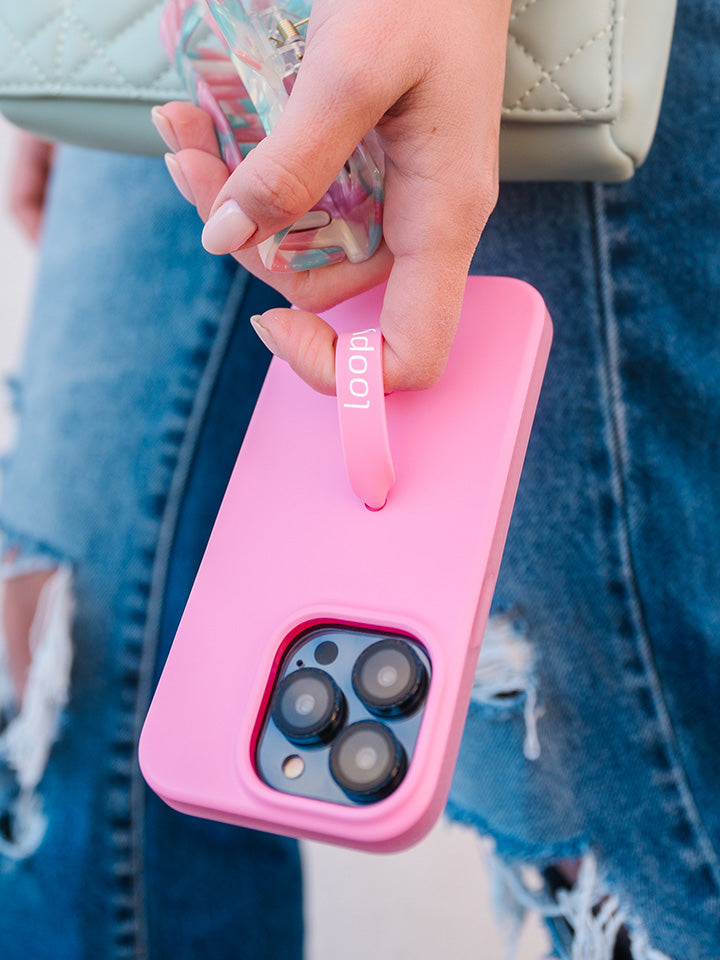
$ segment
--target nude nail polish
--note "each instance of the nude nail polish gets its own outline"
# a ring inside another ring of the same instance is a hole
[[[179,191],[186,200],[194,205],[196,204],[194,195],[178,161],[173,154],[167,153],[164,158],[168,171],[175,185]]]
[[[250,317],[250,322],[252,326],[259,338],[263,343],[272,353],[276,353],[277,347],[271,333],[262,323],[262,315],[254,315]]]
[[[242,210],[235,200],[229,199],[222,204],[208,220],[202,234],[202,243],[207,251],[214,254],[220,254],[229,253],[241,247],[257,230],[257,226]]]
[[[174,152],[180,150],[181,146],[170,121],[162,112],[160,108],[156,106],[151,110],[151,118],[154,125],[159,134],[167,146]]]

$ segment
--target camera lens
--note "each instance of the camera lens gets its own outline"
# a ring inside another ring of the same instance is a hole
[[[272,716],[278,728],[293,744],[304,746],[311,746],[330,742],[344,722],[347,710],[344,696],[332,678],[324,671],[314,668],[306,668],[294,672],[285,678],[278,687],[273,699]]]
[[[333,778],[349,798],[362,803],[373,802],[389,795],[403,779],[407,768],[406,756],[402,746],[389,729],[377,721],[368,720],[355,723],[344,729],[333,743],[330,753],[330,768]]]
[[[393,638],[379,641],[367,648],[358,658],[353,668],[352,683],[357,695],[370,712],[383,717],[395,717],[410,714],[419,706],[425,696],[427,688],[427,672],[422,662],[409,644],[402,640]]]

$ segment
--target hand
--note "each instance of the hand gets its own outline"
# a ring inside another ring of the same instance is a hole
[[[18,131],[14,160],[10,180],[9,204],[12,213],[23,230],[32,242],[37,242],[41,231],[46,190],[54,152],[54,145],[23,131]]]
[[[290,100],[274,130],[261,142],[230,176],[220,156],[209,118],[194,106],[172,102],[156,113],[156,124],[175,153],[167,162],[177,184],[207,222],[202,241],[210,253],[228,253],[291,300],[301,310],[272,309],[256,320],[255,329],[269,348],[320,392],[334,393],[334,331],[315,314],[386,279],[387,288],[380,322],[385,340],[384,369],[387,390],[427,388],[442,374],[456,329],[469,262],[497,196],[497,157],[509,0],[349,0],[314,0],[305,55]],[[320,199],[358,142],[374,128],[385,158],[384,240],[375,255],[363,264],[343,263],[295,274],[275,274],[264,269],[256,249],[258,243],[297,220]]]

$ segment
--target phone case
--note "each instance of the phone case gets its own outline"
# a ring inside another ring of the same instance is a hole
[[[455,764],[481,642],[551,340],[551,322],[540,294],[524,282],[500,277],[469,278],[459,327],[443,379],[429,391],[390,394],[386,399],[387,428],[395,479],[383,508],[370,510],[352,490],[345,471],[336,399],[315,393],[282,362],[273,359],[140,738],[140,764],[147,782],[170,806],[188,813],[278,833],[378,851],[401,850],[422,838],[443,810]],[[350,806],[286,794],[269,787],[257,774],[255,752],[275,674],[287,647],[308,627],[328,623],[391,631],[417,639],[427,655],[433,671],[412,760],[396,792],[370,805]],[[366,331],[379,321],[384,290],[377,288],[329,311],[325,318],[339,331]]]

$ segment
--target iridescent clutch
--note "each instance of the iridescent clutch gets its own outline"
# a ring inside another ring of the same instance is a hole
[[[310,10],[308,0],[289,0],[286,6],[266,6],[266,0],[168,0],[161,26],[161,39],[194,101],[212,117],[225,163],[233,171],[246,153],[273,129],[288,100],[305,52],[305,29]],[[258,245],[263,264],[272,271],[304,270],[347,260],[358,263],[371,257],[381,238],[382,208],[382,178],[365,142],[360,142],[321,201],[300,220]]]

